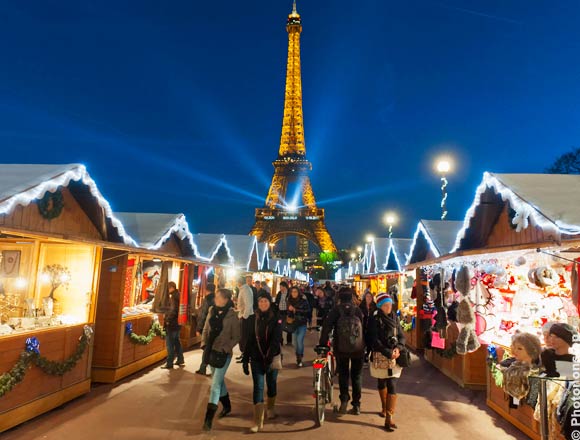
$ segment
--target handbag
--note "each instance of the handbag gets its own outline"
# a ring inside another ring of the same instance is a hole
[[[218,368],[222,368],[225,366],[227,359],[228,355],[229,354],[221,351],[211,350],[209,357],[209,361],[208,362],[211,367]]]
[[[282,365],[282,356],[283,355],[279,354],[275,356],[274,357],[271,364],[271,368],[274,370],[282,370],[283,366]]]
[[[282,324],[282,329],[283,331],[288,333],[292,333],[296,330],[297,326],[297,324],[294,318],[292,317],[287,316],[283,323]]]
[[[389,359],[380,352],[376,351],[372,353],[372,365],[374,369],[380,370],[384,370],[393,369],[396,365],[396,359]]]

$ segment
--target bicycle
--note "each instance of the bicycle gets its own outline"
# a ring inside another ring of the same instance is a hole
[[[315,420],[319,428],[324,423],[326,404],[332,404],[333,398],[333,378],[336,370],[335,359],[330,347],[318,346],[314,348],[319,357],[313,361],[314,383],[315,413]]]

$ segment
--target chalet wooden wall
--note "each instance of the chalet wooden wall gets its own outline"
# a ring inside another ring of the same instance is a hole
[[[530,226],[524,230],[518,232],[510,226],[510,222],[507,204],[506,204],[492,230],[487,240],[486,246],[491,247],[512,246],[528,244],[534,244],[553,241],[555,237],[546,234],[543,230],[538,227]]]
[[[159,251],[164,253],[167,254],[177,256],[181,256],[182,254],[181,248],[178,241],[178,238],[176,238],[175,234],[172,234],[168,240],[163,244],[159,250]]]
[[[89,361],[90,347],[88,347],[81,359],[71,371],[62,376],[56,376],[48,375],[35,366],[28,370],[23,381],[17,385],[9,392],[0,399],[0,421],[9,416],[1,414],[30,402],[50,395],[89,379]],[[41,355],[50,360],[62,362],[73,354],[77,347],[82,334],[84,325],[70,327],[58,328],[51,330],[43,330],[34,335],[39,339]],[[9,371],[17,362],[21,353],[25,348],[25,340],[32,335],[29,333],[21,335],[2,337],[2,356],[0,356],[0,372]],[[0,433],[4,426],[2,421],[0,425]]]
[[[0,228],[3,226],[7,228],[29,231],[36,233],[56,234],[89,239],[102,240],[104,239],[91,221],[67,188],[63,188],[62,191],[64,202],[64,206],[62,212],[59,217],[51,220],[47,220],[42,217],[35,202],[24,207],[18,205],[9,215],[0,215]]]

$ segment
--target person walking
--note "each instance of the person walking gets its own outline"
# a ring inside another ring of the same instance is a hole
[[[393,310],[393,299],[386,293],[381,293],[376,297],[377,309],[371,317],[369,324],[370,336],[373,348],[371,368],[371,376],[378,379],[378,389],[382,404],[381,416],[385,417],[385,429],[390,432],[397,428],[393,418],[396,409],[397,397],[396,385],[403,368],[397,363],[402,351],[406,349],[404,333],[399,318]]]
[[[247,279],[241,276],[238,280],[238,286],[239,290],[237,307],[238,311],[238,316],[240,320],[241,330],[240,332],[241,336],[239,347],[242,353],[244,353],[246,341],[245,335],[247,334],[246,328],[248,324],[248,318],[254,314],[254,294],[251,286],[247,284]],[[242,363],[242,355],[236,358],[237,363]]]
[[[255,285],[254,284],[252,275],[250,274],[251,275],[246,275],[246,284],[251,288],[253,295],[253,310],[255,311],[257,308],[258,297],[259,291],[259,287]]]
[[[323,325],[325,319],[334,306],[332,298],[328,297],[326,292],[322,286],[318,286],[315,291],[316,322],[317,328],[321,329]]]
[[[181,367],[185,366],[183,351],[179,338],[181,327],[178,323],[179,303],[180,295],[175,282],[170,281],[168,284],[168,290],[170,301],[170,311],[164,315],[164,326],[166,333],[165,341],[166,340],[167,353],[166,363],[160,368],[165,369],[173,369],[175,360],[177,357],[177,364]]]
[[[276,297],[275,303],[279,312],[279,315],[283,322],[284,322],[288,313],[288,291],[289,287],[287,281],[282,281],[280,284],[280,290]],[[287,332],[286,337],[287,345],[292,345],[292,333]]]
[[[204,351],[204,362],[211,366],[212,378],[209,400],[206,411],[203,430],[209,432],[212,428],[213,420],[218,408],[218,402],[222,402],[222,411],[219,416],[221,418],[227,416],[231,411],[231,403],[225,382],[225,376],[231,361],[234,346],[239,343],[240,335],[240,324],[233,307],[232,292],[227,289],[219,289],[215,297],[215,305],[209,309],[208,316],[202,335],[202,347]]]
[[[243,358],[243,370],[246,375],[250,375],[250,366],[253,382],[254,423],[249,432],[256,433],[263,428],[265,411],[268,419],[276,418],[275,405],[277,393],[277,380],[278,372],[281,367],[281,353],[282,335],[281,322],[272,304],[269,294],[264,291],[258,299],[258,307],[254,315],[250,317],[246,330],[248,331],[246,348]],[[264,406],[264,379],[267,386],[267,412]]]
[[[340,401],[339,414],[346,414],[350,398],[349,391],[349,377],[352,383],[352,407],[349,414],[360,415],[360,410],[362,390],[362,372],[365,349],[363,329],[363,315],[361,310],[353,304],[353,289],[344,286],[338,293],[340,303],[331,310],[324,322],[319,343],[320,346],[327,346],[331,330],[334,335],[334,349],[339,377]]]
[[[365,343],[365,353],[364,360],[365,364],[368,363],[370,354],[372,350],[372,342],[370,338],[369,326],[369,322],[371,317],[377,309],[373,294],[369,292],[364,294],[363,300],[359,306],[363,314],[363,327]]]
[[[206,286],[207,294],[203,300],[200,313],[198,319],[196,329],[197,330],[196,334],[199,338],[203,331],[210,307],[212,307],[215,303],[215,292],[216,288],[215,284],[211,283],[207,283]],[[202,357],[201,365],[195,373],[203,376],[207,375],[207,364],[205,364]]]
[[[292,334],[295,348],[296,358],[296,363],[298,368],[303,367],[304,345],[304,341],[307,328],[308,318],[310,309],[307,298],[303,295],[302,295],[297,287],[292,287],[290,290],[287,302],[288,307],[287,320],[292,320],[294,330]]]

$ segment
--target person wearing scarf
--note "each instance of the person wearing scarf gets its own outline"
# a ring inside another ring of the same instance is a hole
[[[275,406],[277,391],[277,382],[278,370],[272,365],[273,359],[281,353],[282,333],[281,320],[272,305],[268,292],[263,292],[258,299],[258,307],[256,313],[250,317],[247,329],[247,344],[243,356],[243,368],[244,374],[249,375],[251,370],[253,382],[254,424],[250,430],[251,434],[259,432],[263,427],[265,411],[264,404],[264,380],[267,386],[267,418],[272,419],[276,417]]]
[[[222,403],[223,410],[218,417],[224,417],[231,412],[231,404],[225,382],[225,375],[232,359],[232,353],[234,346],[238,344],[240,339],[240,325],[238,317],[233,307],[232,292],[227,289],[219,289],[215,297],[215,305],[211,307],[208,313],[208,318],[205,324],[202,335],[203,362],[209,364],[210,353],[214,350],[220,352],[227,353],[225,365],[220,368],[211,367],[212,375],[212,383],[203,427],[204,431],[211,431],[213,420],[218,408],[218,402]]]
[[[403,330],[400,324],[399,318],[393,310],[393,299],[386,293],[379,293],[376,298],[377,309],[370,319],[369,326],[370,337],[373,347],[373,352],[379,352],[388,359],[397,359],[400,355],[401,350],[405,349],[405,340]],[[387,370],[386,378],[378,377],[378,389],[382,404],[382,410],[381,415],[385,416],[385,429],[390,432],[398,427],[393,420],[394,413],[396,408],[397,396],[396,386],[397,380],[401,375],[402,369],[398,364],[392,369]]]
[[[370,354],[372,350],[372,342],[369,336],[369,322],[371,317],[377,309],[373,294],[369,291],[364,294],[361,304],[359,306],[363,314],[363,327],[366,350],[364,359],[365,363],[368,363]]]

